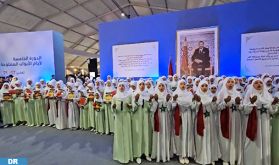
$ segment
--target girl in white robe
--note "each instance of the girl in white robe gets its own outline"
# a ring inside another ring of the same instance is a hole
[[[47,107],[48,111],[49,126],[51,127],[55,127],[56,122],[57,110],[57,102],[55,96],[55,90],[56,82],[55,80],[51,80],[48,84],[48,87],[45,94]]]
[[[213,114],[211,113],[217,109],[216,101],[216,97],[210,97],[209,94],[208,86],[208,82],[204,80],[202,80],[199,84],[196,93],[194,97],[196,106],[195,107],[195,112],[196,112],[194,125],[196,153],[195,161],[200,164],[211,164],[209,163],[215,164],[215,161],[217,161],[220,155],[218,148],[218,140],[216,135],[216,131]]]
[[[223,85],[218,95],[218,110],[219,116],[216,121],[219,125],[218,127],[219,131],[218,133],[219,137],[219,141],[221,154],[221,159],[224,161],[223,164],[228,164],[228,162],[231,164],[241,164],[242,154],[242,124],[241,113],[242,109],[241,102],[241,95],[236,89],[235,82],[233,78],[228,77],[223,81]]]
[[[155,89],[155,92],[153,104],[151,110],[154,113],[153,138],[152,153],[151,158],[155,159],[156,157],[156,162],[160,162],[161,161],[165,162],[170,160],[170,135],[171,131],[170,126],[169,112],[171,109],[170,95],[167,91],[166,83],[164,81],[160,80],[159,80]]]
[[[172,108],[174,112],[174,131],[175,149],[174,153],[179,156],[179,160],[181,164],[188,164],[189,162],[189,157],[194,158],[195,154],[194,137],[193,127],[192,112],[191,113],[193,104],[192,100],[193,98],[193,94],[186,89],[186,81],[182,79],[178,81],[177,88],[174,92],[173,95],[173,99]]]
[[[68,114],[68,128],[72,129],[73,130],[79,128],[79,110],[77,105],[77,101],[79,100],[78,92],[75,90],[74,89],[74,84],[69,82],[67,83],[67,87],[66,102],[66,110]]]
[[[270,121],[270,115],[276,112],[275,105],[274,101],[271,95],[266,88],[264,83],[261,79],[256,78],[253,81],[245,96],[244,101],[245,125],[245,129],[244,152],[244,165],[270,165],[271,163],[270,132],[271,134]]]
[[[68,111],[67,113],[65,98],[66,100],[67,92],[62,88],[64,87],[62,83],[61,82],[57,82],[56,84],[56,88],[55,95],[57,102],[57,107],[56,124],[56,128],[61,130],[67,128],[67,123]]]

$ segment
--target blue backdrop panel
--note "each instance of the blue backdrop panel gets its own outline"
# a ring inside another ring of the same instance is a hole
[[[65,69],[64,52],[64,39],[62,34],[58,32],[53,32],[53,40],[54,56],[55,74],[55,79],[57,80],[61,80],[65,81]]]
[[[176,61],[176,31],[178,30],[217,26],[219,27],[219,71],[220,75],[240,75],[241,38],[241,34],[244,33],[279,30],[279,0],[247,0],[240,2],[196,9],[160,14],[132,19],[100,24],[100,61],[101,77],[105,78],[108,74],[112,75],[112,46],[114,45],[134,43],[154,41],[159,41],[159,75],[167,75],[168,69],[168,63],[171,56],[174,65]],[[173,64],[174,71],[176,68]]]

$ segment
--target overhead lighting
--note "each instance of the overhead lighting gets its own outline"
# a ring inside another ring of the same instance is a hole
[[[125,17],[126,15],[123,11],[121,14],[122,17]]]

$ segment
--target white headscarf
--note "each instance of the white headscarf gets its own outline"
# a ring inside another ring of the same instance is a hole
[[[21,82],[18,80],[14,83],[14,85],[15,83],[15,88],[13,89],[22,89]],[[16,86],[16,85],[20,85],[18,86]]]
[[[250,98],[254,96],[257,96],[257,100],[256,102],[257,106],[259,104],[271,104],[273,100],[272,96],[271,95],[268,91],[265,84],[264,84],[263,80],[259,78],[255,78],[252,83],[250,88],[248,90],[245,96],[244,100],[244,104],[250,104]],[[257,81],[261,81],[263,84],[263,89],[260,91],[256,90],[253,86],[253,84]]]
[[[75,83],[75,79],[73,77],[69,77],[68,80],[68,82]]]
[[[166,97],[168,93],[168,88],[167,90],[166,82],[162,80],[158,80],[160,81],[157,81],[157,85],[156,86],[155,91],[158,96],[158,102],[161,102],[166,101]],[[162,93],[158,88],[160,84],[164,85],[165,87],[164,91]]]
[[[215,84],[211,84],[209,87],[210,92],[209,92],[211,97],[217,96],[218,92],[218,86]],[[212,87],[215,87],[216,89],[216,93],[212,93],[211,90]]]
[[[129,84],[131,85],[129,86],[135,86],[137,90],[137,82],[132,80]],[[129,91],[130,89],[130,93],[131,91],[132,93],[136,91],[132,91],[134,90],[130,87]]]
[[[33,82],[29,77],[26,81],[26,88],[30,89],[33,88]],[[30,82],[31,82],[31,84],[27,83]]]
[[[147,80],[145,83],[145,84],[150,83],[151,85],[149,89],[146,87],[147,92],[152,95],[153,95],[155,91],[154,88],[153,84],[151,80]]]
[[[119,100],[124,101],[127,97],[131,96],[130,92],[129,92],[125,89],[122,93],[119,89],[119,86],[122,85],[124,85],[126,89],[126,87],[124,82],[119,82],[118,85],[116,95],[114,95],[115,98]]]
[[[266,78],[264,77],[269,77],[269,74],[268,73],[264,73],[263,75],[262,73],[261,79],[264,80]]]
[[[64,85],[63,81],[59,81],[55,83],[57,84],[56,85],[55,88],[58,89],[58,87],[56,86],[60,85],[60,89],[64,90],[65,89],[65,85]]]
[[[95,91],[95,87],[93,83],[89,83],[87,86],[87,87],[91,87],[92,89],[92,91],[90,89],[90,92],[93,92]]]
[[[0,91],[0,99],[3,99],[3,95],[4,93],[8,93],[9,91],[9,83],[4,83]],[[8,88],[6,89],[5,87],[7,84]]]
[[[191,79],[191,81],[192,79],[191,84],[193,84],[193,81],[192,76],[188,76],[187,79],[187,84],[189,84],[189,80]]]
[[[72,88],[72,90],[76,90],[74,89],[75,85],[75,84],[71,82],[67,82],[66,85]]]
[[[55,89],[56,87],[56,83],[57,83],[55,79],[52,79],[48,84],[54,87]]]
[[[9,92],[9,83],[5,82],[7,83],[4,83],[1,89],[1,93],[3,94],[4,93],[8,93]],[[7,90],[5,87],[5,86],[8,86]]]
[[[186,82],[186,81],[182,79],[180,80],[179,80],[177,85],[177,89],[174,91],[173,96],[178,95],[177,102],[179,105],[186,106],[190,104],[191,104],[193,96],[192,93],[187,91]],[[182,91],[180,87],[179,87],[181,83],[185,83],[185,89],[183,90]]]
[[[279,77],[275,77],[273,80],[273,86],[275,87],[279,85],[279,83],[276,82],[279,81]]]
[[[271,85],[271,86],[268,86],[266,85],[268,81],[271,81],[272,82],[272,79],[269,77],[268,77],[263,80],[263,81],[268,90],[272,89],[272,83]]]
[[[232,79],[230,80],[236,81],[233,78],[229,77],[227,77],[227,79],[226,77],[224,81],[223,79],[223,85],[219,93],[218,94],[218,98],[217,96],[218,103],[222,102],[223,100],[229,96],[231,96],[231,100],[233,100],[237,97],[238,97],[242,98],[241,97],[240,91],[239,93],[236,89],[236,85],[234,85],[234,87],[230,90],[227,89],[226,85],[228,81],[228,80]]]
[[[200,96],[202,104],[207,104],[211,102],[212,100],[212,99],[209,95],[209,90],[208,88],[207,92],[203,92],[201,89],[201,87],[203,84],[207,84],[208,86],[208,82],[204,80],[203,80],[199,83],[196,93],[199,97]]]
[[[109,93],[115,91],[115,88],[110,80],[107,80],[106,83],[104,91],[104,93]],[[106,85],[109,83],[112,85],[110,86]]]
[[[43,93],[44,91],[42,84],[40,82],[36,82],[35,85],[34,91],[35,90],[36,91],[40,91],[40,93]],[[36,86],[40,85],[40,88],[39,88]]]
[[[193,91],[197,91],[198,90],[198,86],[195,84],[199,81],[201,81],[201,79],[200,78],[196,78],[194,81],[193,86]]]
[[[95,96],[94,102],[101,102],[102,104],[103,100],[101,94],[97,91],[95,91],[94,95],[98,94],[99,96],[100,97],[98,98],[97,100]]]
[[[141,101],[144,100],[148,101],[150,99],[150,95],[147,91],[145,86],[145,90],[143,91],[140,90],[140,84],[145,82],[143,80],[139,80],[137,83],[137,87],[135,93],[134,91],[134,95],[139,94],[140,94],[139,102],[143,102]]]

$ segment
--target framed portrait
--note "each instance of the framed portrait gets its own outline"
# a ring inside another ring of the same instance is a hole
[[[181,30],[177,31],[176,38],[176,66],[178,76],[188,75],[192,75],[196,76],[203,75],[207,76],[212,75],[218,75],[218,36],[218,27],[210,27],[206,28],[193,29],[185,30]]]

